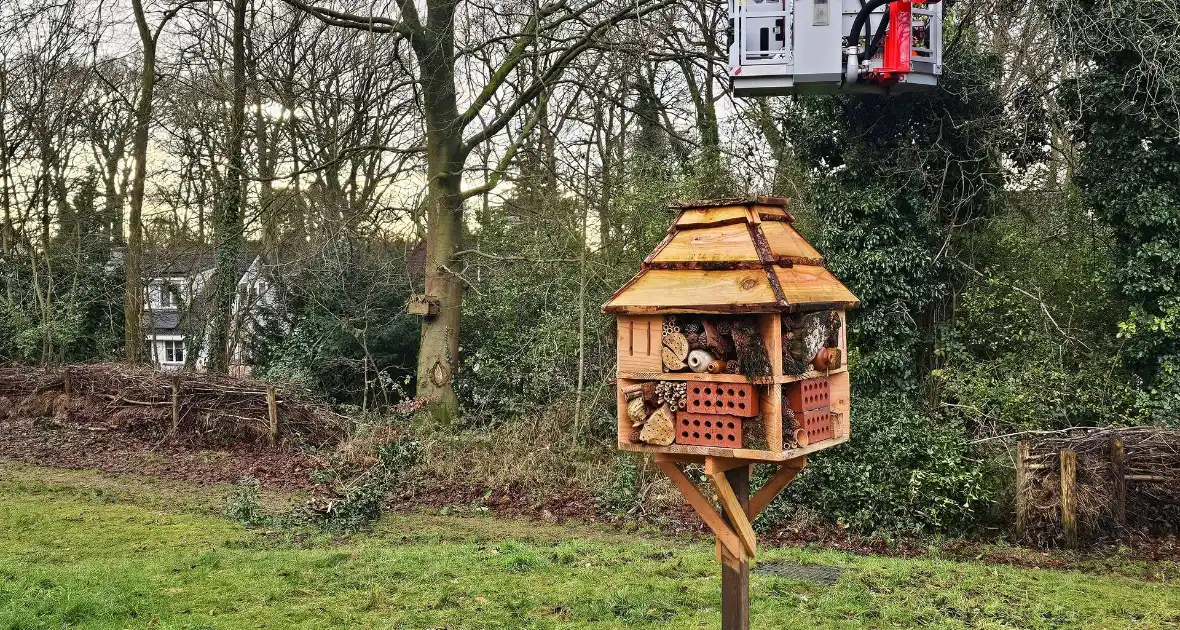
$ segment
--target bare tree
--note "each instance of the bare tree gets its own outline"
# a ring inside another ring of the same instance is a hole
[[[416,63],[414,96],[421,108],[426,130],[424,147],[405,147],[398,150],[426,152],[426,209],[426,294],[438,301],[438,315],[423,321],[417,372],[418,394],[437,400],[445,411],[457,407],[453,380],[458,364],[460,314],[463,288],[461,261],[455,254],[461,249],[464,201],[497,185],[520,145],[521,138],[536,125],[535,116],[515,140],[509,139],[500,160],[486,183],[463,191],[461,178],[472,150],[499,137],[522,109],[558,81],[572,62],[585,52],[596,47],[612,27],[669,4],[672,0],[642,0],[614,3],[606,0],[513,7],[499,13],[509,16],[514,28],[504,30],[492,19],[496,12],[450,0],[426,0],[424,16],[415,2],[403,0],[397,4],[397,18],[358,15],[297,0],[285,0],[328,24],[390,35],[390,44],[396,47],[408,42]],[[464,94],[456,75],[456,63],[495,56],[492,73],[478,79],[483,86]],[[455,41],[458,17],[466,17],[464,36],[471,35],[471,41]],[[536,59],[541,72],[519,73],[523,61]]]

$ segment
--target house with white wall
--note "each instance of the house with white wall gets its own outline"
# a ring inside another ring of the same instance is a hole
[[[161,369],[178,370],[186,366],[199,370],[204,369],[208,359],[209,318],[211,282],[216,266],[215,254],[209,247],[197,251],[183,252],[159,252],[146,264],[144,309],[145,313],[146,339],[151,359]],[[249,346],[256,322],[265,308],[274,303],[274,286],[256,249],[249,248],[239,255],[235,271],[237,290],[234,297],[230,335],[231,353],[231,373],[248,374],[250,367]]]

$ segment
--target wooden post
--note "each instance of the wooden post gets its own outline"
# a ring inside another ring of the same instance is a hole
[[[1017,445],[1017,451],[1015,459],[1015,508],[1016,512],[1015,535],[1018,539],[1023,538],[1027,529],[1029,512],[1027,501],[1028,463],[1030,456],[1030,447],[1028,441],[1019,441]]]
[[[277,437],[278,423],[278,415],[276,391],[274,385],[267,385],[267,399],[269,426],[268,437],[268,441],[271,446],[275,445]]]
[[[1113,519],[1120,529],[1125,528],[1126,524],[1126,493],[1127,487],[1124,444],[1120,438],[1112,437],[1110,441],[1110,449],[1111,471],[1113,485],[1112,514]]]
[[[172,423],[170,433],[174,434],[177,430],[180,422],[180,376],[175,374],[171,378],[171,401]]]
[[[738,559],[732,557],[726,549],[722,547],[723,560],[722,565],[722,630],[749,630],[750,625],[749,606],[749,559],[745,557]],[[749,486],[750,466],[745,465],[724,472],[725,476],[745,512],[749,507]]]
[[[1062,528],[1066,547],[1072,549],[1077,547],[1078,540],[1076,516],[1076,451],[1067,449],[1060,452],[1061,507]]]
[[[72,384],[71,371],[69,367],[66,367],[63,372],[63,392],[68,395],[72,394]]]

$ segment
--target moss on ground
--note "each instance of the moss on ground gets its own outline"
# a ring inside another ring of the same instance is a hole
[[[558,526],[480,516],[389,516],[372,533],[342,538],[290,531],[247,530],[210,512],[213,494],[225,489],[192,490],[196,510],[184,486],[129,479],[122,484],[82,474],[0,465],[0,628],[512,628],[715,628],[719,621],[719,581],[711,543],[647,534],[632,535],[589,526]],[[1165,628],[1180,625],[1180,590],[1171,584],[1119,576],[997,566],[929,558],[910,559],[862,557],[824,550],[767,550],[762,559],[838,566],[846,570],[834,587],[757,574],[752,577],[754,628]]]

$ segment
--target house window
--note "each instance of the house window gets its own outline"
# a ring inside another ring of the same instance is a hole
[[[163,340],[164,354],[163,362],[167,363],[184,363],[184,344],[183,340]]]
[[[166,284],[161,284],[158,288],[159,301],[158,304],[161,308],[171,308],[173,305],[173,295]]]

